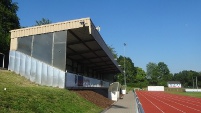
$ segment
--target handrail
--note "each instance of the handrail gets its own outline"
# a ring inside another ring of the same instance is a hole
[[[139,99],[135,91],[133,90],[136,103],[136,108],[135,106],[136,110],[136,113],[145,113],[143,109],[142,104],[141,104]]]

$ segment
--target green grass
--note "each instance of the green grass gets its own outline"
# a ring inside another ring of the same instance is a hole
[[[126,90],[127,94],[129,91],[133,91],[134,87],[128,86],[127,85]]]
[[[165,91],[176,92],[184,92],[185,90],[185,88],[171,88],[165,87],[164,89]]]
[[[30,81],[19,75],[14,74],[13,72],[0,70],[0,113],[9,113],[7,112],[14,113],[98,113],[104,110],[100,108],[90,102],[79,96],[75,93],[69,91],[65,89],[53,88],[54,87],[39,86],[36,84],[30,82]],[[3,89],[6,88],[6,90]]]
[[[181,95],[189,96],[194,97],[201,98],[201,92],[167,92],[169,93]]]

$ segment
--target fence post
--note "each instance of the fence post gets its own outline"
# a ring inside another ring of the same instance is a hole
[[[2,66],[4,69],[4,64],[5,54],[1,53],[0,54],[2,54],[3,55],[3,59]]]

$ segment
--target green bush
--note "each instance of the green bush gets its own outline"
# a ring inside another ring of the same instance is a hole
[[[121,88],[122,90],[126,90],[126,85],[122,85]]]
[[[140,89],[144,88],[148,86],[148,82],[139,82],[137,83],[128,83],[127,86],[131,87],[140,88]]]

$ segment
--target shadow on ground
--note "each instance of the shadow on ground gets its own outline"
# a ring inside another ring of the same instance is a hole
[[[126,109],[127,107],[116,105],[112,105],[111,108],[122,108]]]

